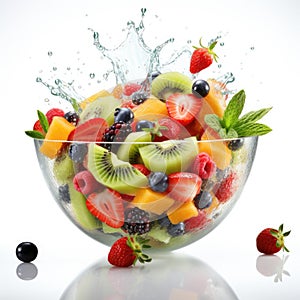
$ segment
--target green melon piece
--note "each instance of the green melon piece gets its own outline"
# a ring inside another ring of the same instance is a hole
[[[196,137],[190,137],[183,140],[168,140],[163,142],[150,144],[143,147],[139,148],[140,155],[143,162],[148,169],[155,172],[163,172],[167,174],[184,171],[189,167],[194,159],[198,153],[197,141]]]
[[[107,96],[103,97],[100,97],[87,105],[86,107],[80,115],[80,125],[88,120],[95,118],[102,118],[106,120],[109,125],[112,125],[114,122],[114,114],[115,108],[119,107],[121,103],[120,100],[112,96]]]
[[[92,173],[96,180],[107,187],[117,191],[124,194],[134,195],[139,188],[147,187],[148,181],[147,177],[129,163],[121,160],[115,154],[100,146],[95,144],[90,144],[88,152],[88,170]]]
[[[177,72],[169,72],[161,74],[154,79],[151,85],[151,93],[156,97],[164,101],[172,94],[177,93],[188,94],[192,93],[192,80],[187,76],[181,73]]]
[[[68,182],[73,178],[74,174],[74,165],[72,160],[67,153],[65,153],[58,157],[57,157],[54,163],[53,168],[53,173],[55,178],[59,184],[64,184]]]
[[[147,142],[151,142],[152,139],[151,132],[141,131],[139,132],[133,132],[129,134],[119,148],[117,155],[119,159],[132,163],[137,163],[140,155],[139,152],[139,148],[144,146],[147,144],[141,144]],[[139,142],[141,142],[141,143],[140,145]]]
[[[87,208],[86,205],[86,198],[84,195],[74,189],[73,182],[69,183],[69,191],[71,203],[72,212],[74,213],[76,220],[85,230],[92,230],[100,227],[101,224],[98,219],[93,216]]]
[[[170,242],[171,237],[168,233],[166,229],[167,228],[162,228],[158,225],[157,225],[153,227],[152,228],[148,233],[147,236],[148,236],[156,240],[164,243],[167,244]]]

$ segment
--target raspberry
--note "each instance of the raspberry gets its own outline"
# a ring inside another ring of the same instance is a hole
[[[218,199],[219,201],[224,203],[230,199],[235,191],[235,187],[234,184],[236,180],[236,173],[231,173],[225,177],[217,189],[215,193],[215,195]]]
[[[200,178],[204,179],[208,179],[209,178],[215,173],[216,169],[216,165],[215,163],[207,153],[203,152],[200,152],[196,157],[192,166],[192,172],[195,173],[200,176]]]
[[[100,184],[98,183],[90,172],[86,170],[85,170],[76,174],[73,179],[74,188],[79,192],[86,195],[91,193],[97,190],[100,186]]]

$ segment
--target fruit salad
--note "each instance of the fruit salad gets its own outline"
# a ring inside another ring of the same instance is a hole
[[[66,112],[58,108],[54,108],[45,113],[38,111],[38,119],[26,134],[34,138],[40,163],[45,169],[49,169],[46,175],[48,182],[52,182],[51,189],[59,204],[77,226],[94,238],[108,245],[122,236],[137,235],[148,240],[152,248],[175,249],[193,242],[206,234],[221,221],[236,200],[248,176],[255,151],[258,135],[267,133],[272,129],[256,122],[270,110],[264,109],[248,113],[240,117],[245,102],[245,91],[240,91],[227,100],[223,91],[226,87],[215,79],[192,79],[184,74],[175,71],[151,74],[147,80],[130,82],[119,84],[109,90],[103,90],[81,102],[77,110]]]

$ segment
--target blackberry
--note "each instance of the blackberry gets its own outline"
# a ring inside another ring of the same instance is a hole
[[[67,121],[71,123],[75,126],[77,126],[77,125],[79,121],[79,115],[75,112],[70,111],[68,112],[64,115],[64,117]]]
[[[144,101],[148,99],[149,95],[147,92],[141,91],[137,91],[132,94],[132,102],[136,105],[142,104]]]
[[[69,188],[68,184],[64,184],[66,185],[59,186],[58,190],[59,196],[59,200],[63,201],[61,202],[69,203],[71,202],[70,197]]]
[[[128,209],[125,212],[125,221],[123,227],[122,227],[127,233],[132,234],[140,234],[138,235],[144,234],[150,231],[151,227],[151,225],[149,213],[136,207]]]
[[[111,150],[111,146],[112,146],[111,142],[123,142],[125,139],[132,131],[131,125],[126,123],[122,121],[120,121],[113,124],[108,128],[104,132],[102,140],[104,144],[101,146],[109,150]],[[104,143],[106,142],[108,142],[108,143]]]

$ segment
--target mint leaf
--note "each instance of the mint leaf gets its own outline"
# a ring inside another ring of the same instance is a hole
[[[230,128],[226,134],[226,138],[237,138],[238,137],[238,133],[232,128]]]
[[[37,110],[38,117],[41,125],[45,133],[47,133],[49,127],[49,123],[47,117],[39,110]]]
[[[207,125],[217,132],[218,132],[223,128],[222,124],[222,120],[215,114],[207,114],[206,116],[205,114],[204,120]]]
[[[33,138],[40,139],[44,139],[44,135],[40,132],[35,130],[27,130],[29,131],[25,131],[25,134]]]
[[[235,94],[229,102],[224,112],[223,118],[223,122],[225,126],[225,128],[229,129],[238,119],[243,109],[246,97],[245,92],[246,91],[242,90]]]
[[[235,128],[235,126],[238,127],[242,125],[242,124],[249,123],[253,123],[259,120],[265,115],[273,108],[271,107],[269,108],[264,108],[256,111],[252,111],[246,114],[239,119],[234,125]]]
[[[258,135],[263,135],[268,133],[273,130],[272,129],[266,125],[258,123],[246,123],[234,128],[236,132],[237,132],[239,137],[253,136]]]

